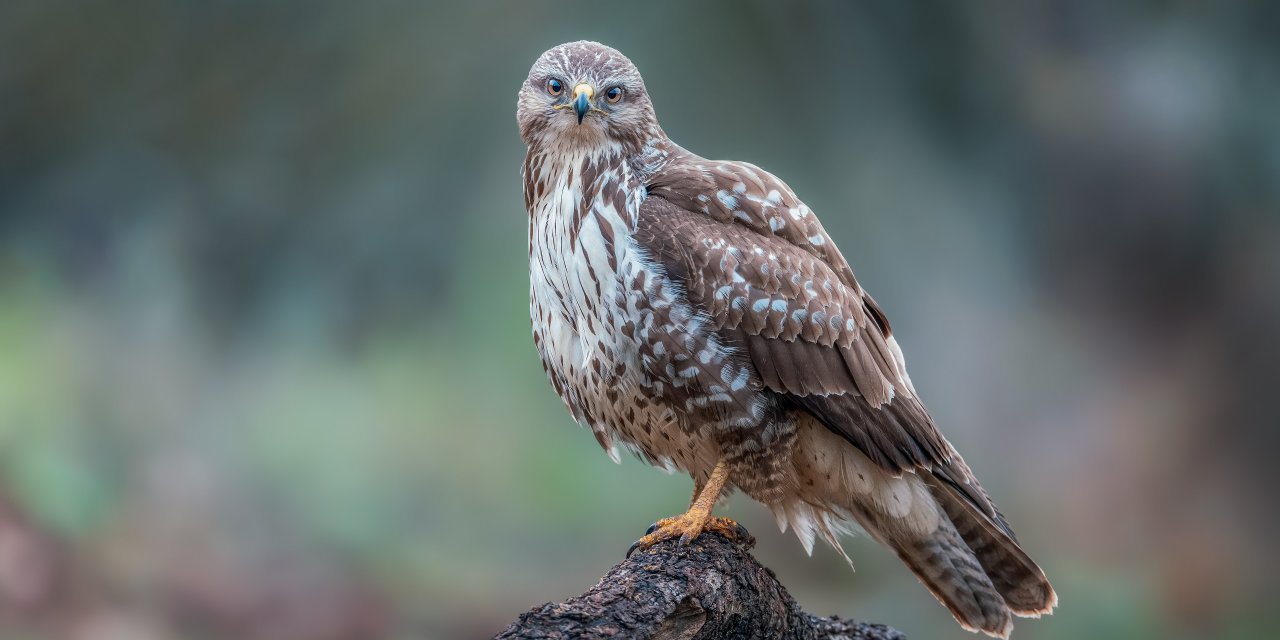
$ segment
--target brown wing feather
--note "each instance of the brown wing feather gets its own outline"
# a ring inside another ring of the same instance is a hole
[[[684,286],[689,301],[705,314],[727,344],[734,345],[755,369],[761,384],[792,406],[803,408],[891,473],[921,470],[933,472],[943,486],[955,491],[1004,531],[1009,529],[959,456],[939,432],[909,383],[899,356],[889,344],[890,326],[879,306],[864,291],[812,212],[778,178],[750,165],[686,157],[668,166],[653,179],[648,198],[642,203],[635,239]]]

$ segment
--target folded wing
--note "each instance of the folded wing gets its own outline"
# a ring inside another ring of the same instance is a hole
[[[927,473],[955,492],[999,529],[1013,535],[965,464],[942,435],[915,394],[886,316],[855,279],[848,265],[813,214],[784,183],[768,173],[745,163],[688,160],[658,174],[640,211],[635,240],[683,286],[689,300],[756,371],[761,384],[787,404],[808,411],[886,470],[896,475],[905,471]]]

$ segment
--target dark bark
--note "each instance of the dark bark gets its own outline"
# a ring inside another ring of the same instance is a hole
[[[668,640],[734,639],[837,640],[903,640],[906,636],[883,625],[814,616],[803,612],[771,571],[758,563],[748,552],[753,540],[735,544],[716,533],[708,532],[686,547],[671,539],[639,553],[612,568],[590,591],[559,604],[548,603],[521,615],[496,639],[650,638]]]

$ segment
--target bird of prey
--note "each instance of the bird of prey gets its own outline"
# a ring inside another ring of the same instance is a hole
[[[687,543],[706,529],[736,535],[736,522],[710,514],[719,497],[736,488],[773,510],[781,529],[793,528],[808,552],[818,534],[842,553],[837,536],[856,525],[891,549],[966,629],[1007,638],[1014,616],[1037,616],[1052,611],[1058,598],[1043,572],[1019,545],[1010,526],[922,405],[884,312],[866,292],[814,214],[783,181],[750,163],[704,159],[678,146],[663,132],[637,67],[616,49],[582,40],[549,49],[535,61],[517,96],[517,121],[528,150],[522,169],[529,222],[530,307],[534,342],[551,383],[577,421],[586,425],[616,461],[619,444],[653,464],[689,473],[694,483],[693,502],[684,514],[657,522],[633,549],[676,537]]]

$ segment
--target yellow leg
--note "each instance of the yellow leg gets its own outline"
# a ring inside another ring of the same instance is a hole
[[[711,516],[711,511],[718,500],[729,475],[727,466],[723,460],[716,465],[706,483],[700,486],[695,481],[695,493],[691,504],[686,512],[678,516],[661,519],[640,539],[635,542],[627,552],[628,558],[636,549],[644,549],[664,540],[679,537],[682,544],[690,543],[706,530],[716,531],[733,540],[749,537],[745,530],[736,522],[728,518]]]

